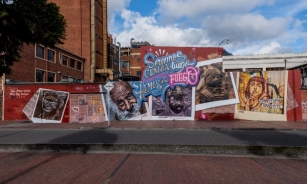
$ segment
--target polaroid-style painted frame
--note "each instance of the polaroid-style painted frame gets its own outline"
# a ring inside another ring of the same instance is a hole
[[[229,72],[235,95],[235,98],[233,99],[224,100],[209,102],[204,103],[200,104],[197,104],[195,107],[196,111],[210,108],[215,107],[227,105],[235,104],[239,103],[239,99],[237,89],[233,75],[233,73],[231,72]],[[202,61],[197,63],[196,67],[198,67],[212,64],[222,62],[222,58],[219,58],[215,59]]]

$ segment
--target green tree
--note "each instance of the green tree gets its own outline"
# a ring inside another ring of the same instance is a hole
[[[24,44],[41,44],[52,48],[57,44],[63,44],[66,35],[65,34],[66,22],[63,15],[59,14],[59,7],[55,3],[49,2],[46,0],[0,0],[0,77],[3,73],[10,74],[11,72],[11,66],[13,66],[13,62],[20,61],[20,53],[22,50]]]

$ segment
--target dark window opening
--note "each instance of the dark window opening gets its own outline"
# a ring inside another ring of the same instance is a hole
[[[48,61],[54,62],[54,60],[55,52],[51,50],[48,49]]]
[[[77,64],[77,69],[82,71],[82,62],[78,61]]]
[[[44,82],[44,74],[45,72],[41,70],[36,70],[36,82]]]
[[[44,47],[37,45],[36,46],[36,57],[38,57],[44,59]]]
[[[48,82],[55,82],[55,73],[48,72]]]
[[[70,66],[71,68],[75,68],[75,60],[71,58],[70,61]]]
[[[67,66],[68,62],[68,57],[63,55],[62,58],[62,65]]]

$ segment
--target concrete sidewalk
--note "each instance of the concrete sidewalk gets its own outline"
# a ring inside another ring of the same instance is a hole
[[[216,154],[239,155],[268,155],[272,156],[276,155],[291,156],[307,156],[307,122],[278,122],[246,121],[223,121],[218,122],[194,121],[118,121],[98,123],[63,123],[59,124],[49,123],[33,123],[29,121],[0,121],[0,150],[10,150],[14,149],[23,150],[54,150],[79,151],[83,152],[92,151],[114,151],[137,152],[158,152],[198,154]]]
[[[156,121],[114,121],[98,123],[37,123],[33,123],[30,121],[0,121],[0,129],[64,129],[104,129],[108,128],[110,129],[114,128],[127,129],[204,129],[227,130],[286,130],[294,130],[307,131],[307,122],[295,122],[273,121],[234,121],[164,121]]]

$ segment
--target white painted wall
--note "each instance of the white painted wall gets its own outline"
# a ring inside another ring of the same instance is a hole
[[[261,55],[245,55],[227,56],[223,56],[223,71],[225,71],[225,69],[243,69],[243,71],[246,71],[246,68],[263,68],[263,71],[266,71],[266,68],[272,68],[283,67],[289,69],[303,65],[307,65],[307,53],[298,53],[296,54],[283,54]]]

